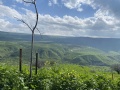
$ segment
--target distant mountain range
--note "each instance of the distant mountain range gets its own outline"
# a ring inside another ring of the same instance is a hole
[[[35,35],[35,41],[34,48],[36,53],[36,50],[39,54],[39,60],[50,60],[59,61],[65,63],[71,63],[83,65],[94,65],[103,66],[110,65],[118,63],[120,63],[120,39],[118,38],[99,38],[81,37],[72,37],[54,36],[49,36],[45,35],[39,36],[41,35]],[[23,60],[27,62],[29,60],[30,54],[30,47],[31,35],[29,34],[14,33],[4,32],[0,32],[0,60],[1,62],[5,61],[4,62],[12,60],[14,63],[14,60],[17,60],[19,55],[19,48],[22,48],[23,50]],[[23,41],[25,42],[20,42]]]
[[[39,36],[41,35],[35,35],[35,39],[33,40],[37,41],[49,43],[55,43],[66,44],[77,45],[75,46],[79,45],[84,46],[88,46],[100,49],[104,51],[120,51],[120,38],[99,38],[83,37],[73,37],[57,36],[49,36],[45,35]],[[14,33],[4,32],[0,31],[0,41],[31,41],[31,36],[32,35],[28,34]]]

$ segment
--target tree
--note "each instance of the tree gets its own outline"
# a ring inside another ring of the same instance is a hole
[[[111,66],[111,69],[115,71],[119,74],[120,74],[120,64],[115,64]]]
[[[36,30],[40,31],[37,29],[38,21],[38,12],[36,4],[36,0],[28,0],[30,1],[21,0],[25,3],[28,3],[33,5],[35,9],[36,17],[35,25],[32,27],[27,23],[23,20],[22,19],[18,19],[17,17],[17,20],[22,22],[23,23],[30,29],[32,33],[31,40],[31,52],[30,65],[30,77],[32,77],[32,66],[33,58],[33,54],[34,40],[34,34],[35,30]]]

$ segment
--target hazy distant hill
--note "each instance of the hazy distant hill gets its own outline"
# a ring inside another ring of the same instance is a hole
[[[88,46],[93,47],[106,51],[120,51],[120,39],[118,38],[98,38],[82,37],[71,37],[55,36],[48,36],[44,35],[40,36],[41,35],[35,35],[35,41],[48,42],[55,43],[68,44],[77,45]],[[31,40],[31,36],[30,34],[26,34],[12,33],[4,32],[0,32],[0,41],[29,41]]]

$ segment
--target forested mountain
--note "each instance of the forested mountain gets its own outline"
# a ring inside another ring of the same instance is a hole
[[[71,37],[55,36],[35,35],[35,52],[37,51],[39,54],[39,60],[52,60],[61,62],[66,63],[71,63],[83,65],[100,65],[98,66],[110,65],[116,63],[120,63],[120,39],[114,38],[99,38],[81,37]],[[18,60],[19,54],[19,49],[22,48],[23,50],[23,57],[24,61],[29,61],[30,51],[30,47],[31,47],[30,43],[31,39],[31,35],[29,34],[12,33],[4,32],[0,32],[0,59],[1,61],[8,60]]]
[[[120,63],[120,53],[118,52],[113,51],[105,52],[101,50],[94,48],[86,46],[82,46],[66,44],[62,44],[48,43],[35,42],[34,47],[34,56],[33,54],[34,61],[35,63],[35,52],[38,52],[39,56],[39,60],[42,61],[53,61],[61,63],[70,63],[82,65],[92,65],[103,66],[110,65],[118,63]],[[26,41],[26,42],[21,41],[17,42],[13,41],[1,41],[0,44],[0,62],[5,62],[5,63],[9,61],[9,62],[18,63],[19,59],[19,49],[22,48],[23,54],[22,53],[23,62],[24,62],[28,63],[30,59],[30,46],[31,48],[30,42]]]
[[[72,37],[56,36],[48,36],[44,35],[40,36],[41,35],[35,35],[35,39],[33,40],[43,42],[55,43],[64,44],[81,45],[84,46],[88,46],[100,49],[106,51],[120,51],[120,39],[118,38],[99,38],[83,37]],[[0,41],[30,41],[31,39],[31,35],[29,34],[11,33],[5,32],[0,32]]]

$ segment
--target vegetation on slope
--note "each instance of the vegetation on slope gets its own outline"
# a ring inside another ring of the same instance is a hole
[[[72,63],[82,65],[97,65],[102,66],[109,65],[113,64],[118,63],[120,62],[120,54],[119,52],[113,53],[115,54],[107,53],[98,49],[93,48],[84,46],[67,45],[61,44],[45,43],[35,42],[35,44],[34,53],[38,52],[39,54],[39,60],[45,61],[48,60],[57,61],[55,62]],[[0,60],[1,62],[12,61],[17,63],[19,58],[19,49],[22,48],[23,50],[23,58],[24,62],[28,62],[30,58],[30,42],[11,42],[1,41],[0,44]],[[35,60],[35,56],[34,54],[34,58]]]
[[[120,82],[119,75],[115,73],[114,74],[114,81],[111,76],[111,72],[109,72],[109,69],[101,67],[103,68],[102,69],[99,67],[91,67],[68,64],[64,64],[51,66],[48,65],[38,70],[38,74],[37,75],[33,75],[32,78],[29,79],[28,66],[24,66],[22,73],[20,73],[18,72],[18,68],[15,66],[9,66],[5,64],[0,64],[0,90],[119,90],[120,88]]]

